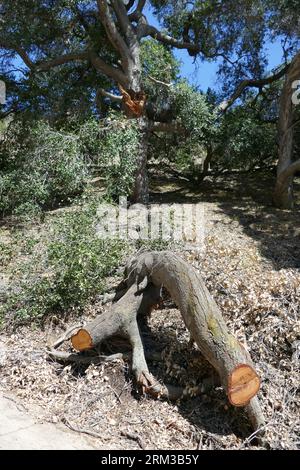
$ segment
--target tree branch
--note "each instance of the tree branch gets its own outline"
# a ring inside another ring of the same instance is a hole
[[[54,59],[51,59],[47,61],[34,64],[34,68],[38,71],[46,71],[54,67],[65,64],[69,62],[76,61],[80,61],[89,60],[89,53],[86,51],[82,52],[77,52],[63,55]]]
[[[139,0],[138,3],[137,7],[135,11],[138,12],[140,12],[140,14],[143,10],[145,6],[146,2],[146,0]]]
[[[286,180],[292,176],[298,171],[300,171],[300,159],[298,159],[298,160],[289,165],[278,177],[278,181],[281,183],[285,182]]]
[[[135,2],[135,0],[129,0],[127,4],[125,6],[127,11],[129,11],[133,6]]]
[[[139,16],[141,15],[146,3],[146,0],[139,0],[136,8],[132,13],[131,15],[137,18],[141,17]]]
[[[124,4],[118,0],[111,0],[111,3],[117,17],[118,21],[119,24],[123,32],[130,43],[136,42],[136,37],[134,33],[133,29],[128,17],[126,9]]]
[[[90,60],[95,68],[99,71],[122,85],[126,88],[127,84],[127,77],[119,68],[111,66],[106,63],[93,51],[73,52],[75,53],[66,54],[56,58],[43,62],[36,63],[32,62],[27,52],[22,48],[0,40],[0,47],[4,49],[8,49],[16,52],[23,60],[26,65],[33,71],[47,71],[54,67],[68,63],[68,62]]]
[[[169,88],[172,87],[173,84],[171,83],[167,83],[159,80],[155,78],[150,75],[149,74],[147,78],[154,83],[160,85],[164,86]]]
[[[90,58],[93,65],[96,69],[105,75],[111,78],[121,85],[125,88],[127,88],[128,82],[126,75],[122,72],[119,68],[111,66],[107,64],[94,52],[90,52]]]
[[[133,21],[138,22],[140,19],[142,15],[142,12],[145,6],[146,0],[139,0],[136,8],[129,16],[130,21]]]
[[[141,37],[151,36],[153,38],[166,45],[180,49],[186,49],[192,52],[196,53],[200,52],[200,47],[195,44],[183,41],[178,40],[168,35],[161,32],[153,26],[146,24],[140,25],[140,33]]]
[[[16,45],[14,45],[1,39],[0,40],[0,47],[4,49],[10,50],[17,53],[22,59],[28,68],[33,69],[35,65],[31,60],[29,56],[25,50],[21,47]]]
[[[124,64],[127,66],[130,53],[129,49],[124,40],[118,31],[115,23],[111,15],[107,0],[97,0],[98,8],[101,21],[104,27],[108,37],[111,43],[116,50],[121,56]]]
[[[97,94],[108,98],[113,101],[118,102],[122,102],[122,96],[118,95],[115,95],[101,88],[97,91]]]
[[[68,54],[63,55],[54,59],[51,59],[47,61],[34,63],[30,58],[26,50],[19,46],[0,40],[0,48],[7,49],[16,52],[22,59],[28,68],[32,70],[41,71],[46,71],[56,66],[62,65],[69,62],[79,60],[77,61],[88,60],[89,58],[89,53],[86,51],[80,52],[76,52]]]
[[[280,79],[286,74],[291,64],[288,64],[278,72],[266,78],[262,79],[247,79],[241,82],[229,100],[223,101],[219,107],[220,111],[226,112],[229,107],[242,95],[246,88],[251,87],[257,88],[261,88],[267,85],[271,84]]]

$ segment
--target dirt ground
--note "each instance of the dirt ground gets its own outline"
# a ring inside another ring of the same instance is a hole
[[[249,448],[300,449],[300,397],[299,393],[300,321],[300,211],[278,211],[266,202],[270,200],[269,187],[266,181],[248,178],[247,181],[228,176],[212,184],[208,179],[200,192],[182,186],[155,181],[152,194],[152,202],[201,202],[205,210],[205,250],[199,252],[195,249],[179,251],[201,274],[223,313],[229,328],[248,348],[263,381],[259,395],[267,423],[265,440],[262,445],[256,442],[243,411],[230,406],[222,389],[218,386],[208,395],[193,396],[193,388],[212,374],[212,369],[201,356],[196,347],[189,347],[189,335],[175,306],[167,299],[163,308],[153,313],[148,325],[142,328],[146,351],[156,352],[156,359],[149,363],[150,371],[163,382],[184,385],[190,390],[190,395],[180,402],[172,403],[139,396],[131,382],[130,364],[119,360],[106,365],[82,367],[59,364],[48,359],[46,352],[47,346],[79,318],[55,316],[46,322],[43,329],[23,327],[12,333],[2,331],[0,351],[0,391],[13,393],[14,398],[26,407],[39,405],[42,422],[56,423],[76,430],[79,437],[86,431],[93,434],[92,443],[100,448],[115,449],[243,449]],[[88,320],[109,306],[96,301],[82,313],[82,318]],[[103,347],[106,352],[117,352],[128,349],[126,344],[106,343]]]

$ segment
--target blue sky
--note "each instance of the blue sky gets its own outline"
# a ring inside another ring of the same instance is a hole
[[[218,64],[209,62],[208,61],[202,62],[198,61],[196,65],[193,62],[194,58],[190,56],[185,50],[175,50],[175,56],[182,61],[181,72],[182,76],[187,78],[191,83],[200,87],[204,91],[206,91],[208,87],[217,88],[217,76]],[[269,64],[269,68],[270,70],[282,63],[282,51],[280,42],[268,44],[266,48]]]
[[[198,60],[196,64],[194,64],[194,58],[190,56],[185,50],[181,50],[175,49],[174,52],[175,56],[181,61],[181,75],[189,80],[189,82],[199,87],[201,90],[206,91],[208,87],[214,88],[218,88],[217,77],[218,63],[214,62],[214,63],[208,61],[202,62]],[[266,44],[266,51],[269,63],[269,69],[271,70],[282,63],[282,50],[280,41],[273,43]],[[150,24],[158,27],[159,24],[149,8],[146,9],[147,18]]]

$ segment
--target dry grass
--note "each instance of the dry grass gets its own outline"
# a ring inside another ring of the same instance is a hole
[[[2,333],[2,355],[0,348],[1,390],[12,390],[25,406],[38,403],[43,409],[42,420],[70,422],[76,428],[89,430],[100,435],[98,441],[108,449],[221,449],[269,448],[274,449],[300,449],[300,406],[299,385],[300,329],[300,283],[299,236],[300,218],[298,213],[280,212],[250,199],[240,197],[234,191],[225,202],[216,192],[201,198],[205,206],[206,222],[206,248],[205,253],[185,252],[184,256],[201,272],[210,291],[221,308],[230,329],[248,348],[262,378],[262,387],[259,395],[267,422],[266,438],[263,447],[250,439],[251,431],[241,410],[230,407],[222,390],[217,386],[210,395],[191,396],[175,404],[138,396],[131,381],[129,365],[120,361],[107,365],[83,367],[63,366],[47,359],[45,352],[46,345],[65,330],[75,319],[49,321],[44,330],[23,328],[12,335]],[[144,333],[146,349],[159,351],[161,359],[149,364],[151,371],[161,380],[169,383],[189,385],[190,391],[213,373],[212,369],[201,357],[197,349],[188,345],[189,335],[184,326],[179,312],[166,300],[164,309],[154,312]],[[86,310],[84,316],[93,316],[101,307],[95,303]],[[200,196],[191,194],[191,198]]]

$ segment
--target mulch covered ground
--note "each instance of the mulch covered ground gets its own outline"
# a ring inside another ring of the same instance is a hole
[[[299,393],[300,323],[300,213],[282,212],[261,204],[232,187],[232,198],[223,203],[216,195],[224,189],[217,186],[214,194],[201,198],[205,207],[206,242],[204,251],[189,250],[181,253],[203,276],[209,289],[223,312],[229,328],[247,347],[262,378],[262,386],[259,395],[267,422],[264,446],[257,444],[242,409],[235,409],[229,405],[223,390],[217,386],[208,394],[193,396],[194,389],[214,373],[195,347],[189,345],[189,334],[184,326],[180,313],[167,299],[163,309],[154,311],[144,334],[146,350],[156,351],[155,359],[148,363],[152,372],[163,382],[185,385],[189,393],[185,399],[176,404],[138,396],[131,381],[130,364],[117,359],[114,363],[88,367],[64,365],[49,360],[45,351],[48,345],[69,326],[78,321],[78,317],[68,318],[53,317],[43,329],[23,327],[11,334],[2,333],[0,352],[0,390],[11,390],[26,408],[36,403],[43,409],[39,419],[63,423],[79,432],[87,432],[108,449],[241,449],[249,448],[296,449],[300,447],[300,397]],[[109,306],[98,302],[88,307],[82,316],[87,320]],[[117,352],[127,346],[110,343],[104,346],[106,352]],[[62,347],[68,351],[69,343]]]

